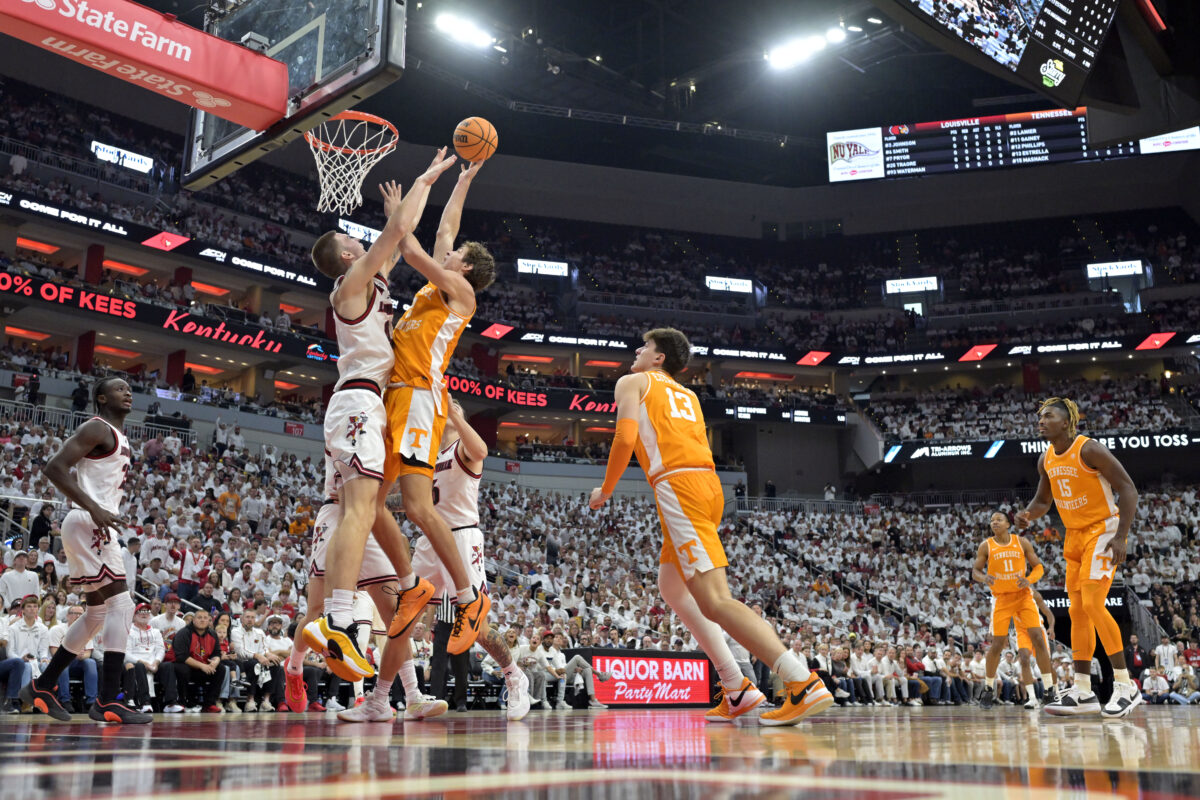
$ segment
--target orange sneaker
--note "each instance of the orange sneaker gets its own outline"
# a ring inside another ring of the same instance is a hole
[[[397,606],[394,616],[389,625],[388,634],[389,638],[397,638],[403,635],[433,598],[434,590],[432,583],[423,578],[418,578],[417,582],[412,588],[397,593]]]
[[[765,713],[758,719],[761,725],[773,726],[794,725],[804,718],[824,711],[834,704],[835,700],[816,673],[811,673],[809,678],[805,681],[785,683],[784,703],[781,708]]]
[[[757,707],[765,701],[765,695],[747,678],[743,678],[743,683],[736,692],[731,692],[720,686],[718,690],[719,703],[705,714],[705,719],[710,722],[732,722],[738,717]]]
[[[307,689],[302,670],[294,675],[287,667],[292,657],[290,654],[285,664],[285,696],[286,704],[292,711],[301,712],[305,710],[308,704],[307,699]]]
[[[476,589],[475,598],[469,603],[456,605],[456,612],[450,639],[447,645],[447,654],[456,655],[467,651],[478,637],[482,628],[486,623],[491,604],[490,597]]]

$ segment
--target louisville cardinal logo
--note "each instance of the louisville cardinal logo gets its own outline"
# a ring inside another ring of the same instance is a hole
[[[348,427],[346,435],[352,446],[357,446],[357,435],[363,432],[367,418],[366,414],[351,414],[348,419]]]

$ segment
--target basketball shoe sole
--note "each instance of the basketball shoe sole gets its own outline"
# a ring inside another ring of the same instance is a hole
[[[786,683],[785,702],[781,708],[765,713],[759,717],[759,725],[772,726],[794,725],[805,718],[820,713],[833,705],[836,701],[816,673],[810,673],[810,677],[805,681]]]
[[[311,649],[325,654],[327,667],[342,679],[352,683],[375,675],[375,670],[359,650],[357,641],[350,631],[333,625],[328,615],[324,615],[304,626],[303,634],[306,642]]]
[[[705,715],[706,721],[720,723],[732,723],[735,719],[756,708],[766,700],[765,696],[748,678],[744,678],[741,686],[735,694],[722,688],[722,697],[717,706],[709,710]]]
[[[20,689],[18,697],[21,702],[59,721],[71,721],[71,715],[61,704],[53,692],[47,691],[36,687],[32,681]]]
[[[453,655],[465,653],[477,639],[483,626],[486,625],[491,603],[489,596],[477,590],[475,598],[471,603],[457,605],[455,618],[450,639],[447,645],[447,653]]]
[[[403,636],[408,630],[427,605],[433,599],[434,588],[431,582],[423,578],[419,578],[414,586],[397,594],[397,608],[388,628],[388,638],[397,638]]]

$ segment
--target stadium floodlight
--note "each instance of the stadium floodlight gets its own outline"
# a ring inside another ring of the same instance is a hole
[[[882,25],[882,20],[878,18],[874,17],[868,17],[867,20],[869,22],[876,25]]]
[[[846,39],[846,33],[841,27],[832,27],[826,32],[825,37],[828,42],[832,44],[836,44],[842,42]]]
[[[455,41],[482,49],[491,45],[496,41],[493,37],[472,22],[450,13],[443,13],[436,16],[435,23],[437,29]]]
[[[796,66],[827,47],[825,37],[815,35],[791,40],[769,51],[766,59],[773,69],[786,70]]]
[[[847,30],[851,32],[860,33],[864,30],[862,27],[855,25],[847,26]]]

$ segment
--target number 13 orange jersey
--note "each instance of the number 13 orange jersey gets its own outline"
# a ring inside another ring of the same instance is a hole
[[[638,439],[635,450],[638,461],[652,486],[660,478],[670,472],[682,469],[715,469],[698,398],[694,393],[661,371],[647,372],[648,386],[641,398],[637,415]]]

